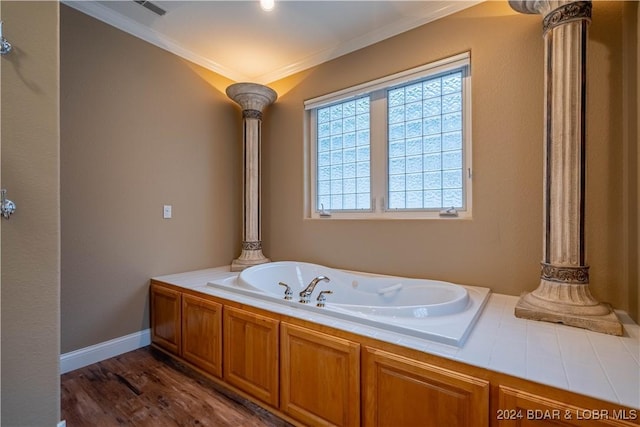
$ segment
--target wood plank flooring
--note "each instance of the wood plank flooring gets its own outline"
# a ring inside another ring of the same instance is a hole
[[[218,385],[197,372],[150,347],[146,347],[61,375],[61,414],[68,427],[101,426],[144,426],[163,427],[167,426],[264,427],[286,427],[291,425],[265,410]]]

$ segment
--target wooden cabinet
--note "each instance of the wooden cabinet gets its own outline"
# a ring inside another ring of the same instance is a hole
[[[165,286],[152,282],[150,290],[151,339],[153,343],[175,354],[180,354],[181,348],[181,292]]]
[[[364,351],[362,360],[364,401],[363,426],[414,427],[468,426],[481,427],[489,425],[489,405],[490,385],[487,381],[380,350],[367,347]]]
[[[223,314],[223,330],[224,353],[223,374],[225,381],[261,400],[275,407],[278,407],[279,385],[278,367],[279,363],[279,321],[275,319],[237,308],[224,306]]]
[[[222,377],[222,304],[186,294],[182,298],[182,357],[201,369],[218,377]]]
[[[581,426],[640,426],[640,410],[629,408],[447,359],[281,314],[273,313],[191,290],[152,280],[150,292],[151,333],[153,345],[180,358],[207,373],[216,381],[244,395],[286,419],[310,426],[440,427]]]
[[[497,425],[501,427],[520,427],[551,426],[566,427],[579,426],[602,427],[625,426],[636,426],[640,411],[602,406],[587,408],[582,407],[545,396],[545,397],[511,387],[499,386],[498,397],[498,407],[496,415]]]
[[[283,412],[308,425],[339,426],[360,426],[360,345],[354,342],[286,323],[281,323],[281,403],[280,407]]]

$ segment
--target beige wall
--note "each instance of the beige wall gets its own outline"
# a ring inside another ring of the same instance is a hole
[[[271,107],[265,124],[263,192],[265,196],[263,223],[265,253],[276,260],[294,259],[365,271],[440,279],[489,287],[496,292],[515,295],[537,288],[542,250],[542,214],[543,46],[540,15],[516,15],[505,2],[488,2],[271,84],[281,98]],[[446,57],[470,49],[472,59],[473,221],[397,221],[303,220],[304,193],[302,104],[304,100]],[[623,177],[620,171],[622,162],[622,2],[595,2],[589,44],[588,129],[587,249],[591,272],[591,289],[596,297],[619,308],[629,310],[630,283],[624,267],[623,241],[628,229],[621,217]]]
[[[10,197],[17,205],[17,211],[10,221],[2,220],[1,318],[2,376],[2,426],[54,426],[60,419],[59,363],[60,311],[59,299],[60,279],[59,138],[59,43],[58,2],[12,2],[2,1],[0,5],[6,38],[14,45],[14,52],[1,58],[1,101],[2,187],[9,189]]]
[[[541,17],[515,14],[504,1],[486,3],[271,84],[281,98],[265,112],[263,147],[263,236],[266,255],[276,260],[294,259],[359,270],[440,279],[492,288],[496,292],[516,295],[537,287],[542,249],[542,163],[543,87]],[[231,82],[62,5],[61,10],[61,71],[62,353],[148,328],[147,284],[150,276],[226,264],[238,255],[241,234],[240,111],[222,92]],[[302,101],[467,50],[472,52],[473,108],[474,219],[467,221],[312,221],[303,219],[304,190]],[[637,248],[638,242],[630,237],[633,209],[625,210],[625,200],[633,201],[621,167],[625,157],[623,110],[622,2],[596,3],[589,46],[588,169],[587,252],[592,269],[591,290],[600,299],[633,313],[637,292],[625,248]],[[174,219],[161,219],[162,204],[173,204]]]
[[[636,134],[636,156],[637,160],[636,165],[636,225],[637,234],[636,247],[637,260],[636,267],[637,276],[636,277],[635,288],[637,305],[635,321],[640,320],[640,232],[640,170],[640,142],[637,140],[640,135]],[[640,123],[640,96],[637,95],[640,90],[640,8],[636,2],[637,15],[636,13],[636,78],[636,113],[637,117],[636,124],[636,132],[638,132],[638,123]]]
[[[623,196],[624,220],[628,229],[624,236],[625,271],[630,285],[629,290],[629,311],[632,316],[637,319],[640,312],[640,299],[638,281],[640,273],[638,259],[639,254],[638,223],[638,159],[638,62],[638,2],[625,2],[623,10],[624,21],[623,50],[623,133]]]
[[[240,253],[241,225],[241,117],[238,107],[224,95],[224,90],[231,82],[70,8],[61,5],[61,185],[62,229],[62,354],[71,351],[148,328],[148,280],[153,276],[228,264]],[[173,219],[162,218],[163,204],[173,205]]]

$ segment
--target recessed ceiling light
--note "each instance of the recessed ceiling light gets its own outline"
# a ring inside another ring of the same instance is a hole
[[[260,4],[262,9],[265,11],[272,11],[274,8],[275,4],[275,0],[260,0]]]

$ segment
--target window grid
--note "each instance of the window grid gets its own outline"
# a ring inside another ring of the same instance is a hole
[[[358,98],[317,109],[317,208],[329,210],[371,210],[370,121],[370,99],[368,95]]]
[[[388,209],[439,209],[452,207],[460,209],[464,207],[463,172],[463,127],[462,70],[452,72],[388,90]]]
[[[308,131],[309,168],[306,177],[310,186],[305,211],[309,218],[370,219],[382,218],[405,219],[427,219],[453,216],[466,219],[472,217],[471,140],[469,131],[471,124],[471,85],[470,56],[467,52],[304,101],[307,123],[312,124]],[[353,209],[353,166],[347,164],[353,157],[352,151],[345,151],[345,135],[349,145],[350,131],[344,127],[348,117],[336,107],[351,101],[367,97],[369,104],[367,136],[370,140],[367,149],[367,176],[358,176],[357,162],[366,160],[356,158],[356,205]],[[368,191],[361,194],[362,205],[358,207],[359,178],[367,178],[369,186]],[[442,212],[452,207],[457,210],[452,214]]]

